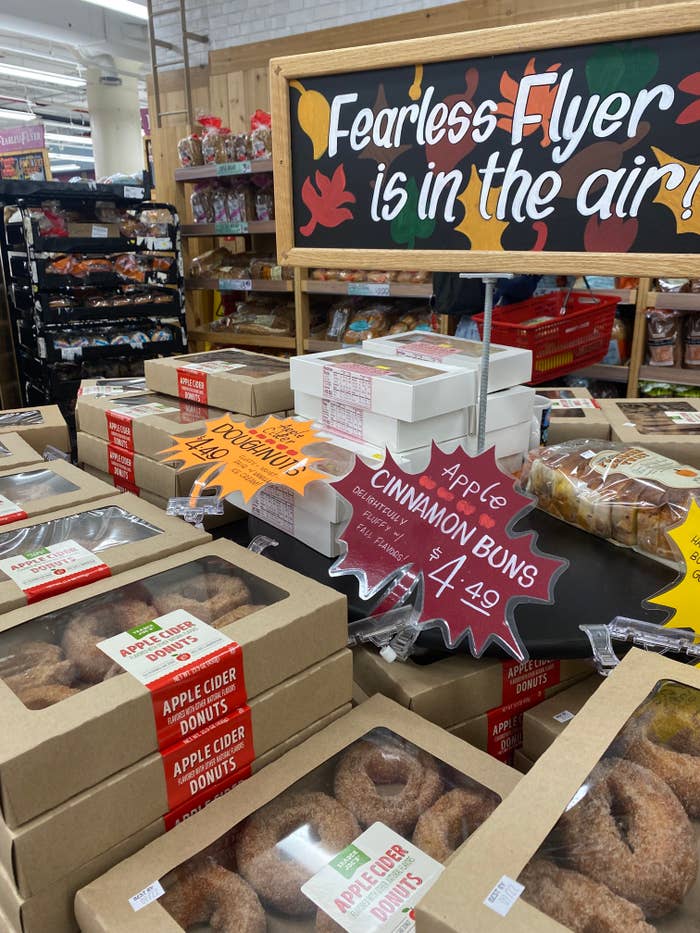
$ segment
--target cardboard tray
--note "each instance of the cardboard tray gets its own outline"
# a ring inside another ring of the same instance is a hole
[[[10,431],[0,435],[0,470],[8,470],[28,466],[26,465],[43,462],[41,455],[17,433]]]
[[[5,822],[13,829],[158,750],[152,694],[133,677],[124,675],[110,678],[45,709],[29,710],[6,684],[0,680],[0,718],[8,724],[0,750],[0,801]],[[196,561],[211,566],[211,561],[224,561],[235,575],[241,574],[269,605],[221,629],[241,647],[242,659],[235,671],[243,676],[247,697],[252,698],[344,648],[347,640],[347,619],[345,597],[230,542],[217,541],[172,556],[57,597],[49,603],[26,607],[0,617],[0,646],[36,637],[33,631],[50,632],[53,623],[48,613],[77,607],[86,600],[102,596],[102,603],[111,601],[121,587],[138,583],[135,592],[148,596],[162,581],[153,581],[154,576],[174,570],[165,580],[170,584],[184,575],[186,565]],[[145,607],[149,618],[154,618],[154,607]],[[125,495],[115,501],[135,498]],[[26,625],[36,619],[31,630]]]
[[[511,792],[518,777],[512,770],[382,697],[373,697],[335,723],[295,749],[168,834],[79,892],[76,898],[76,916],[83,933],[125,933],[175,931],[180,929],[157,900],[135,913],[128,899],[203,849],[247,816],[305,777],[305,789],[331,789],[334,764],[328,760],[377,727],[384,727],[434,756],[448,766],[496,792],[502,798]],[[312,913],[307,923],[277,923],[277,928],[306,932],[314,929]]]
[[[515,790],[484,825],[456,855],[441,877],[417,907],[417,933],[461,933],[465,930],[464,917],[470,917],[468,929],[486,933],[563,933],[567,928],[518,897],[504,918],[485,904],[500,881],[518,878],[628,719],[662,681],[667,679],[700,690],[700,671],[692,666],[676,662],[653,653],[632,649],[620,666],[603,683],[557,740],[534,765]],[[697,881],[685,898],[684,919],[674,913],[653,923],[660,933],[697,930],[700,885]]]
[[[48,445],[64,452],[70,452],[71,448],[68,427],[57,404],[46,406],[31,406],[26,408],[10,409],[0,412],[0,440],[8,433],[17,434],[41,456]]]
[[[9,530],[15,522],[78,506],[111,496],[113,491],[108,484],[102,482],[63,460],[54,460],[21,467],[0,471],[0,495],[11,501],[0,504],[0,531]],[[13,518],[12,504],[17,507]]]
[[[202,735],[190,737],[165,758],[156,752],[15,830],[11,830],[0,820],[0,862],[21,896],[28,897],[38,893],[74,868],[78,867],[172,810],[183,811],[196,806],[199,798],[207,800],[234,784],[237,771],[245,776],[251,746],[256,760],[321,718],[350,702],[352,691],[352,653],[344,649],[252,699],[246,711],[233,711],[221,724],[221,729],[203,730]],[[215,760],[214,736],[221,740],[230,736],[233,744],[245,743],[247,747]],[[181,788],[177,805],[173,807],[172,788],[174,780]],[[191,782],[202,783],[213,781],[192,794],[187,792]],[[199,764],[205,756],[211,761],[209,769],[200,771]]]
[[[626,444],[645,448],[679,462],[700,469],[700,400],[692,398],[682,399],[649,399],[600,400],[601,410],[610,423],[612,440]]]
[[[524,713],[522,727],[523,735],[522,752],[532,762],[539,758],[559,736],[601,685],[602,681],[600,676],[594,674],[589,677],[564,690],[555,696],[546,700]]]
[[[144,361],[146,383],[149,388],[178,398],[216,406],[228,411],[240,412],[254,416],[293,408],[293,397],[290,387],[290,374],[286,361],[273,357],[237,349],[229,349]]]
[[[588,407],[552,408],[546,444],[551,445],[582,438],[610,440],[612,427],[603,409],[603,400],[595,400],[587,389],[576,387],[563,387],[541,388],[537,386],[537,394],[552,399],[560,399],[564,404],[568,401],[583,400]]]
[[[0,922],[7,917],[7,924],[0,929],[20,933],[79,933],[74,911],[74,898],[77,891],[106,872],[115,865],[137,852],[166,831],[163,819],[158,819],[101,854],[69,872],[37,894],[27,898],[20,897],[11,879],[0,863]],[[252,773],[257,772],[349,711],[349,705],[345,705],[313,723],[305,729],[255,759],[252,765]],[[134,801],[124,802],[124,807],[127,812]],[[103,814],[99,814],[96,819],[103,820]]]

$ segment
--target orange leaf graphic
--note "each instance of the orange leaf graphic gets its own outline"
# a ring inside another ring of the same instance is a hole
[[[482,188],[482,183],[475,165],[472,165],[470,179],[465,189],[456,199],[464,205],[465,213],[464,220],[454,229],[463,234],[470,242],[471,250],[503,250],[501,239],[505,230],[509,225],[507,221],[500,221],[495,216],[496,207],[501,188],[491,188],[487,200],[487,212],[492,215],[490,220],[486,220],[480,215],[479,205]]]
[[[312,421],[282,420],[271,416],[261,425],[249,427],[243,422],[234,421],[229,414],[207,423],[205,432],[198,436],[172,436],[173,446],[160,453],[166,462],[180,462],[179,471],[201,465],[202,472],[192,487],[192,496],[201,496],[207,488],[218,488],[221,498],[240,491],[246,503],[261,488],[271,483],[288,487],[302,495],[310,482],[327,478],[326,474],[312,469],[310,465],[321,458],[304,455],[303,448],[307,445],[326,438],[314,431]]]
[[[530,89],[526,109],[526,115],[541,115],[541,124],[528,124],[523,127],[523,136],[529,136],[535,133],[541,126],[543,135],[541,146],[546,147],[551,144],[549,129],[554,104],[558,88],[556,84],[551,86],[537,86]],[[507,72],[503,72],[500,83],[500,90],[505,100],[500,102],[496,111],[500,116],[497,125],[508,133],[512,132],[512,119],[521,79],[515,81]],[[530,76],[536,73],[534,56],[529,62],[522,77]],[[561,67],[560,62],[547,68],[547,72],[555,72]]]
[[[341,163],[330,178],[317,170],[315,174],[316,189],[308,176],[302,187],[302,200],[311,213],[311,218],[305,226],[300,227],[300,231],[303,236],[310,236],[318,225],[329,228],[335,227],[347,220],[353,219],[353,214],[349,209],[340,205],[356,202],[355,196],[350,192],[345,190],[346,180],[344,167]]]

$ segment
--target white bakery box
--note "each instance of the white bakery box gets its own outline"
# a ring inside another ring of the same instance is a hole
[[[477,392],[480,379],[483,346],[482,342],[421,331],[408,332],[363,341],[363,349],[373,354],[422,361],[426,363],[462,368],[477,375]],[[529,382],[532,376],[532,353],[528,350],[491,343],[490,349],[488,393]]]
[[[348,350],[343,349],[294,357],[290,361],[290,377],[292,390],[374,413],[410,422],[418,421],[466,408],[475,404],[477,396],[476,371],[448,367],[370,353],[363,350]]]

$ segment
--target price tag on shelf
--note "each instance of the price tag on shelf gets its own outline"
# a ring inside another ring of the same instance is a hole
[[[248,222],[220,222],[215,224],[215,231],[217,235],[239,235],[248,233],[249,229]]]
[[[108,238],[109,230],[108,226],[92,224],[92,238]]]
[[[219,284],[218,286],[220,291],[252,291],[252,281],[249,279],[219,279]]]
[[[128,199],[132,199],[143,200],[145,192],[143,187],[125,186],[124,189],[124,197]]]
[[[349,283],[347,287],[347,295],[356,296],[389,297],[391,293],[391,288],[389,283]]]
[[[409,573],[422,579],[421,623],[438,625],[448,648],[454,648],[466,638],[473,654],[479,657],[491,643],[497,643],[520,661],[526,656],[511,614],[516,603],[524,600],[550,602],[554,582],[568,563],[539,554],[535,547],[536,534],[513,535],[511,528],[532,506],[532,501],[515,490],[513,479],[498,469],[493,449],[472,458],[460,447],[449,455],[434,445],[430,463],[421,474],[406,474],[387,452],[382,469],[372,469],[358,459],[351,473],[331,485],[353,506],[353,517],[340,536],[348,549],[331,569],[331,575],[352,574],[359,578],[362,598],[368,598],[400,574]]]
[[[218,177],[232,176],[251,173],[251,161],[242,161],[240,162],[216,164],[216,173]]]

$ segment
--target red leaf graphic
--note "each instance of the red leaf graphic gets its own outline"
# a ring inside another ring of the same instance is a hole
[[[700,96],[700,72],[696,72],[685,77],[678,85],[678,89],[686,93],[691,94],[696,96]]]
[[[315,230],[317,225],[328,228],[336,227],[346,221],[353,219],[353,214],[349,209],[340,205],[357,202],[355,196],[350,192],[345,190],[346,178],[343,165],[339,164],[331,178],[317,170],[315,174],[316,189],[308,176],[302,187],[302,200],[311,213],[310,221],[304,226],[300,228],[300,233],[304,236],[310,236]]]
[[[548,225],[543,221],[537,221],[532,224],[533,229],[537,236],[535,243],[532,248],[532,251],[542,251],[545,247],[548,237]]]
[[[685,125],[700,121],[700,101],[695,101],[684,109],[676,119],[676,124],[681,125]]]
[[[635,218],[621,219],[614,215],[604,221],[591,215],[584,232],[584,247],[587,252],[628,252],[636,240],[638,229],[638,222]]]

